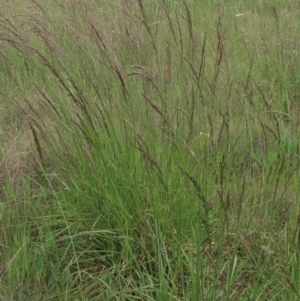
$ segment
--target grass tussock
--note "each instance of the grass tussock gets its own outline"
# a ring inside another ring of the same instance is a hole
[[[253,1],[249,3],[233,1],[133,1],[16,1],[2,3],[3,9],[0,16],[1,120],[0,197],[0,300],[299,300],[299,295],[299,116],[299,50],[297,1]]]

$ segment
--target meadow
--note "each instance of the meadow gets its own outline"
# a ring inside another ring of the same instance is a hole
[[[0,2],[0,301],[14,301],[63,300],[68,301],[199,300],[300,300],[300,153],[299,149],[300,135],[300,6],[297,0],[256,0],[250,1],[176,0],[106,0],[13,0]]]

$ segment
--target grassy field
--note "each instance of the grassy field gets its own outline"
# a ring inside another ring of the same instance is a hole
[[[212,1],[138,0],[67,0],[12,0],[0,2],[0,289],[0,301],[43,300],[90,301],[97,300],[209,300],[300,300],[300,153],[299,149],[300,133],[300,6],[297,0]]]

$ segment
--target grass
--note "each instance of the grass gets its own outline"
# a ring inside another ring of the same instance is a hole
[[[1,115],[0,156],[0,300],[265,300],[298,300],[300,283],[299,266],[299,99],[300,91],[299,76],[298,1],[200,1],[109,1],[105,3],[94,1],[13,1],[2,4],[0,20]]]

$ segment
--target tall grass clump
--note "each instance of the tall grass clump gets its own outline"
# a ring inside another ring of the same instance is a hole
[[[299,300],[299,116],[299,54],[297,2],[245,1],[112,1],[14,1],[4,4],[0,19],[1,110],[0,223],[0,300]]]

